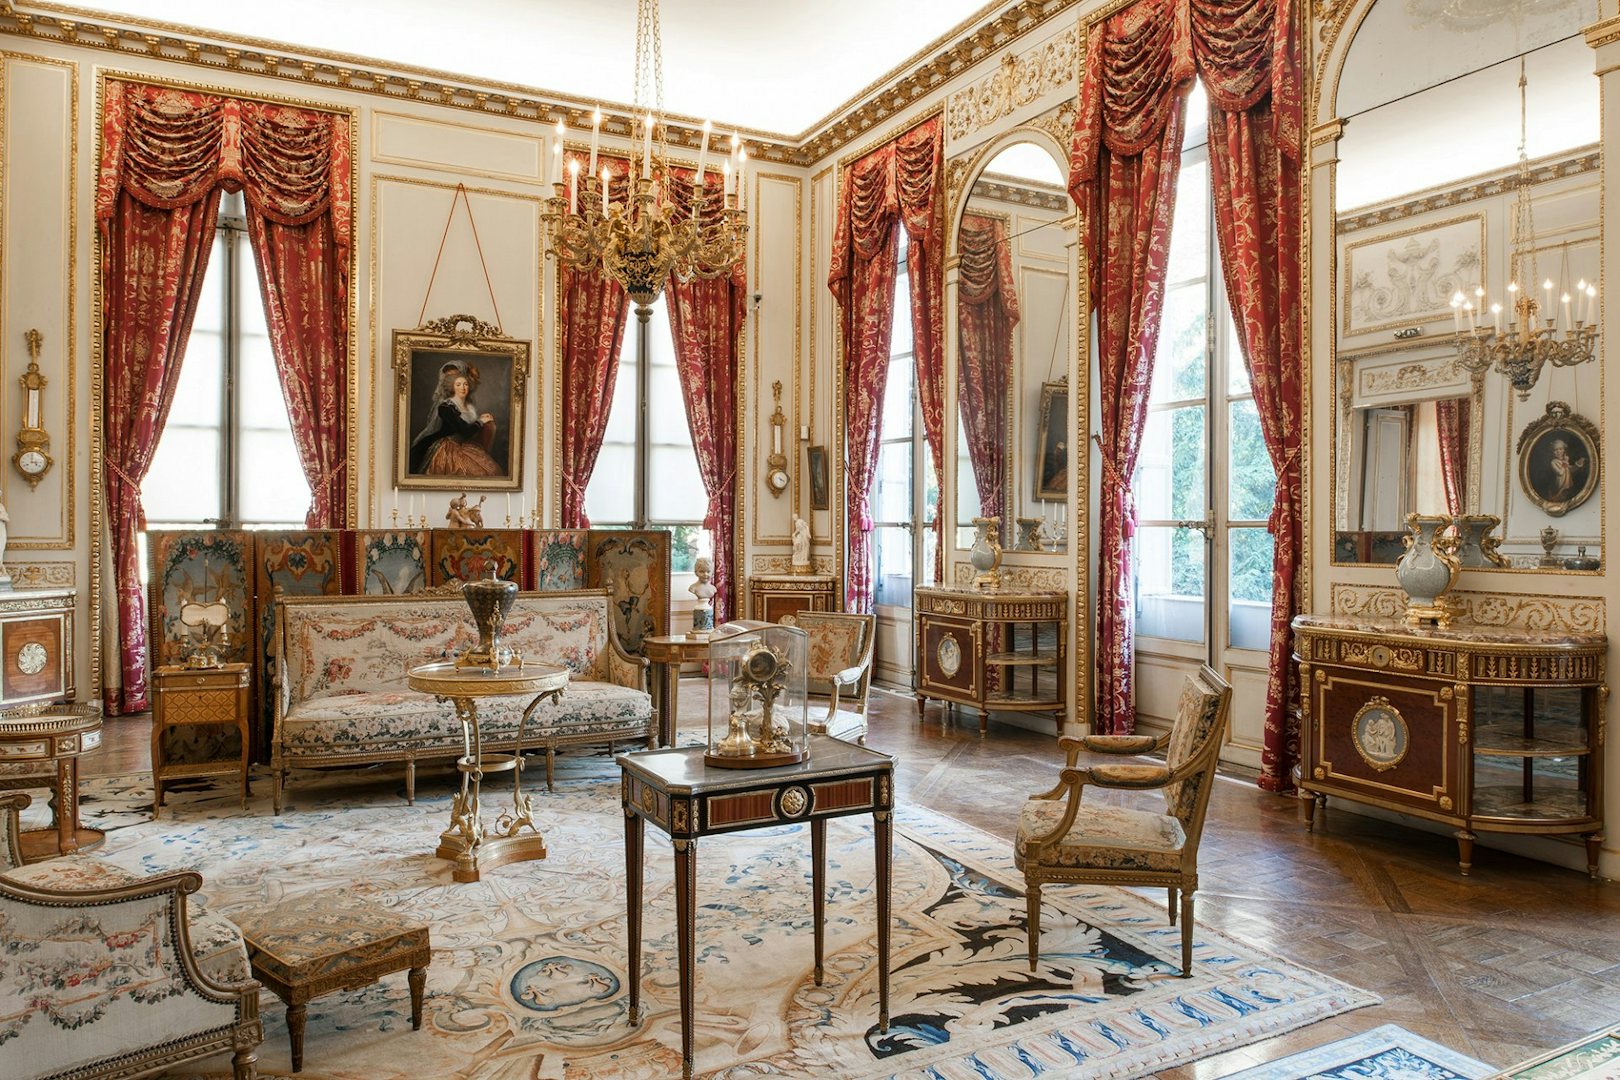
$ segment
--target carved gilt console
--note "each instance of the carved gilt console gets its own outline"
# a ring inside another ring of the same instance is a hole
[[[989,711],[1052,712],[1061,733],[1066,711],[1064,680],[1067,626],[1067,593],[1018,590],[981,591],[967,586],[934,586],[915,589],[916,631],[919,680],[917,695],[919,714],[928,698],[980,709],[980,732],[986,732]]]
[[[1329,795],[1455,826],[1461,872],[1471,869],[1473,841],[1480,832],[1582,836],[1590,872],[1595,878],[1601,845],[1606,636],[1595,633],[1560,633],[1501,628],[1414,629],[1392,621],[1305,615],[1294,620],[1303,709],[1301,807],[1307,829]]]

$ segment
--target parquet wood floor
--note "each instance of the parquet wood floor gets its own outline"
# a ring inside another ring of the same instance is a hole
[[[1478,850],[1471,878],[1458,875],[1451,839],[1333,808],[1310,834],[1298,823],[1295,799],[1262,793],[1246,778],[1230,776],[1216,786],[1201,849],[1197,920],[1383,996],[1384,1003],[1159,1075],[1169,1080],[1211,1079],[1391,1022],[1492,1065],[1507,1067],[1620,1018],[1620,887],[1591,883],[1585,875],[1493,850]],[[873,690],[869,745],[897,756],[897,796],[1011,840],[1022,800],[1052,784],[1058,759],[1054,737],[992,722],[984,739],[968,710],[949,717],[933,702],[919,725],[912,697]],[[103,749],[83,762],[88,775],[115,775],[148,769],[149,720],[108,720]],[[702,681],[685,680],[681,715],[700,730],[706,705]],[[1124,804],[1154,805],[1157,795],[1097,792]]]

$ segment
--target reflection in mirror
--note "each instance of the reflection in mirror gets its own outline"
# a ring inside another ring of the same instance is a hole
[[[1525,318],[1523,282],[1535,295],[1539,331],[1552,319],[1562,337],[1576,321],[1598,322],[1577,296],[1559,308],[1560,292],[1582,293],[1600,277],[1600,89],[1581,29],[1593,12],[1584,3],[1508,0],[1504,19],[1463,19],[1446,5],[1381,1],[1368,11],[1346,57],[1336,103],[1344,126],[1336,168],[1336,407],[1333,411],[1335,562],[1395,563],[1402,553],[1406,514],[1468,516],[1458,527],[1471,538],[1488,526],[1494,536],[1464,565],[1569,570],[1600,566],[1602,547],[1601,501],[1581,494],[1596,487],[1600,446],[1582,433],[1602,415],[1602,377],[1598,362],[1546,367],[1524,385],[1491,366],[1477,372],[1466,344],[1471,324],[1494,341],[1491,362],[1511,351],[1514,325]],[[1561,441],[1569,464],[1554,455]]]
[[[1076,221],[1065,189],[1063,169],[1047,150],[1031,142],[1018,142],[999,150],[974,180],[958,224],[957,353],[958,430],[956,471],[957,545],[965,549],[973,543],[975,517],[998,517],[1002,546],[1013,551],[1065,551],[1066,506],[1069,489],[1069,397],[1066,379],[1073,331],[1072,282]]]

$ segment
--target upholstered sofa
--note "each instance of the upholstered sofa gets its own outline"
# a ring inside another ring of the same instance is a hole
[[[460,593],[341,597],[278,597],[274,630],[275,706],[271,749],[275,812],[280,814],[289,769],[399,762],[405,766],[407,800],[414,800],[416,763],[453,760],[463,753],[463,731],[450,704],[407,688],[407,670],[419,664],[451,658],[478,641],[469,610]],[[645,659],[628,656],[614,636],[607,591],[520,592],[503,628],[501,640],[529,660],[564,665],[572,673],[569,686],[559,699],[540,704],[524,728],[523,749],[545,751],[548,788],[552,782],[554,753],[559,746],[656,740]],[[483,749],[510,752],[516,742],[518,720],[530,699],[516,696],[481,699],[478,706]]]
[[[235,1080],[252,1080],[262,1029],[258,1014],[258,983],[252,980],[242,934],[232,922],[187,901],[202,883],[191,871],[143,878],[93,854],[76,854],[23,865],[16,842],[20,810],[30,802],[25,794],[0,795],[0,1074],[12,1080],[52,1077],[92,1078],[149,1075],[167,1066],[223,1052],[231,1053]]]

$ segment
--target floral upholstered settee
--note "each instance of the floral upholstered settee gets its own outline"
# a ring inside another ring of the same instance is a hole
[[[275,811],[280,814],[288,769],[400,761],[406,768],[407,799],[413,799],[417,761],[450,761],[463,753],[463,732],[451,704],[407,688],[407,671],[421,664],[453,658],[478,641],[470,613],[461,595],[414,594],[393,596],[283,597],[278,599],[274,644],[276,680],[272,762]],[[645,661],[625,654],[613,632],[607,591],[519,593],[501,633],[501,642],[531,661],[565,665],[572,677],[561,698],[540,704],[523,730],[524,750],[545,749],[548,787],[558,746],[656,739]],[[480,698],[477,711],[485,751],[510,751],[516,743],[518,721],[530,697]]]
[[[23,866],[16,844],[19,811],[30,801],[25,794],[0,795],[0,1074],[11,1080],[68,1076],[81,1078],[147,1075],[169,1065],[226,1052],[231,1053],[235,1080],[251,1080],[262,1033],[258,1012],[258,983],[252,980],[242,934],[232,922],[187,902],[202,880],[191,871],[144,878],[93,854],[74,854]]]

